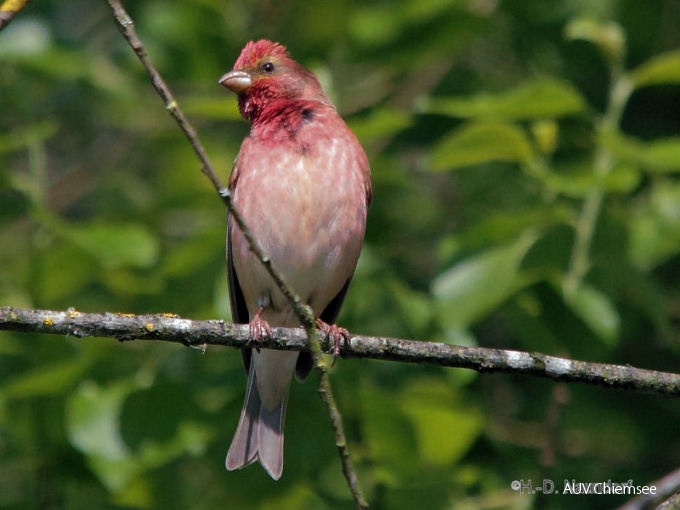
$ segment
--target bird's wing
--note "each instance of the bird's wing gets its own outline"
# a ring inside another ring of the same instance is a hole
[[[243,293],[238,280],[233,261],[231,237],[231,227],[227,226],[227,263],[228,285],[232,319],[234,323],[245,324],[249,322],[249,314]],[[242,352],[244,367],[247,374],[249,370],[251,355],[251,348],[244,348]]]

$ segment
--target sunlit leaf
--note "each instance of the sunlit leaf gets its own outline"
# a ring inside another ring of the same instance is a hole
[[[0,154],[14,151],[26,147],[32,143],[44,141],[54,136],[58,129],[58,125],[53,121],[45,121],[27,125],[14,130],[10,133],[4,134],[0,134]]]
[[[49,49],[52,42],[51,32],[48,24],[35,18],[28,18],[24,19],[20,16],[3,31],[3,43],[0,47],[0,58],[5,59],[19,59],[41,54]],[[7,7],[7,4],[3,3],[3,11],[12,9]]]
[[[357,10],[350,25],[352,37],[365,44],[376,45],[383,43],[391,39],[397,34],[401,24],[400,18],[396,15],[398,10],[383,8],[377,6],[365,7]]]
[[[38,287],[44,299],[57,300],[78,294],[81,289],[91,283],[94,277],[101,272],[100,266],[94,261],[85,257],[78,247],[70,243],[58,243],[43,257],[42,264],[43,277],[38,283]],[[78,263],[74,263],[77,259]]]
[[[618,339],[621,320],[618,311],[607,295],[595,288],[585,283],[580,283],[573,293],[565,296],[565,301],[574,313],[603,341],[610,345],[615,343]]]
[[[308,484],[293,485],[289,490],[280,491],[276,496],[271,498],[258,507],[262,510],[280,510],[281,508],[300,509],[305,509],[309,510],[329,507],[323,497]]]
[[[237,105],[237,101],[232,96],[225,96],[224,98],[208,97],[192,97],[184,98],[182,102],[182,107],[185,113],[210,119],[233,120],[242,120]]]
[[[66,423],[69,439],[75,448],[87,456],[88,462],[103,483],[114,492],[121,490],[132,477],[139,472],[139,466],[135,463],[132,454],[120,435],[119,420],[124,399],[135,387],[128,381],[122,381],[104,388],[91,381],[83,382],[78,390],[69,400],[66,411]]]
[[[650,59],[633,70],[631,74],[634,83],[638,88],[651,85],[670,84],[675,84],[680,83],[680,50],[676,50],[655,56]]]
[[[350,126],[357,137],[363,141],[367,141],[378,138],[393,135],[406,128],[412,123],[412,116],[408,113],[386,108],[382,108],[374,111],[371,115],[357,119],[353,119]]]
[[[532,119],[554,118],[579,113],[585,110],[585,101],[577,89],[567,82],[546,78],[529,81],[511,90],[495,94],[489,93],[482,93],[471,96],[449,98],[437,97],[426,100],[422,100],[419,106],[423,111],[451,116],[458,118],[466,118],[490,121],[506,121]]]
[[[658,172],[680,172],[680,137],[670,137],[644,142],[631,136],[611,132],[601,136],[603,144],[619,158],[638,165],[644,170]]]
[[[86,370],[90,367],[90,363],[83,358],[70,361],[62,361],[58,363],[38,367],[10,379],[4,380],[0,388],[0,396],[14,398],[24,398],[40,396],[60,394],[78,382]]]
[[[187,239],[182,243],[175,246],[164,254],[164,256],[161,268],[161,272],[171,277],[186,277],[196,272],[199,268],[204,267],[217,257],[222,258],[224,254],[222,245],[224,233],[218,230],[218,236],[202,235],[191,239]]]
[[[375,4],[367,3],[356,9],[352,17],[352,21],[349,25],[350,32],[354,38],[364,44],[373,45],[383,44],[399,35],[407,26],[416,24],[441,14],[451,7],[451,2],[444,0],[421,0],[417,2],[404,2],[398,10],[387,4]]]
[[[440,306],[440,320],[450,328],[460,328],[469,325],[483,316],[502,302],[523,285],[519,268],[523,257],[536,240],[536,236],[528,231],[513,243],[490,249],[475,255],[458,263],[435,279],[431,289]]]
[[[152,488],[147,478],[138,476],[130,480],[121,491],[116,492],[112,499],[116,504],[126,508],[149,508],[153,506],[153,499]]]
[[[66,423],[69,439],[75,448],[85,455],[87,461],[104,485],[120,499],[130,502],[134,499],[138,503],[148,496],[145,486],[130,484],[148,470],[160,467],[188,451],[198,456],[203,453],[212,433],[203,425],[189,421],[182,422],[179,426],[173,429],[174,433],[163,441],[155,441],[154,430],[140,431],[147,439],[140,442],[135,451],[124,441],[121,431],[121,419],[125,401],[141,387],[147,385],[143,380],[123,379],[103,387],[91,381],[84,381],[68,402],[66,412]],[[134,416],[143,423],[143,411]]]
[[[620,25],[612,21],[604,21],[604,22],[589,18],[578,18],[569,22],[565,29],[566,37],[571,40],[578,39],[587,41],[595,45],[609,60],[614,62],[619,61],[623,58],[625,51],[625,35]]]
[[[580,164],[568,171],[550,172],[540,177],[547,188],[554,192],[580,198],[584,197],[594,189],[600,189],[612,192],[623,193],[632,191],[639,183],[642,177],[641,172],[631,165],[621,164],[615,166],[604,176],[597,175],[591,165]]]
[[[457,462],[472,446],[477,437],[482,433],[484,420],[481,411],[470,403],[463,404],[457,400],[450,387],[441,380],[413,381],[400,396],[399,401],[403,410],[410,418],[415,429],[421,458],[428,464],[442,466]]]
[[[386,281],[386,287],[397,303],[399,312],[402,320],[409,326],[412,331],[420,332],[425,330],[426,325],[430,322],[433,314],[430,296],[424,293],[418,292],[413,289],[409,288],[400,280],[395,278]]]
[[[649,194],[638,202],[632,210],[628,226],[629,230],[629,247],[631,259],[640,267],[647,269],[654,267],[665,260],[674,255],[680,253],[680,186],[674,183],[664,182],[653,187]]]
[[[80,52],[62,47],[52,46],[46,51],[34,55],[22,61],[22,65],[53,78],[59,80],[73,80],[85,78],[90,75],[90,62],[84,58]]]
[[[531,159],[533,150],[527,137],[522,129],[512,124],[497,124],[473,123],[465,126],[447,136],[434,146],[430,157],[431,169],[436,170],[444,170],[455,169],[467,166],[497,161],[525,163]]]
[[[130,266],[143,268],[151,266],[157,259],[159,250],[158,239],[151,231],[141,224],[107,224],[100,223],[89,225],[72,225],[66,228],[63,234],[82,249],[92,255],[106,267]]]

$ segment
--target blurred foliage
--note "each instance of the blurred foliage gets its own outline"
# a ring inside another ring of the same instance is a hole
[[[679,315],[680,243],[680,4],[675,1],[406,0],[399,2],[327,1],[146,0],[127,3],[148,52],[196,126],[224,180],[248,126],[238,117],[235,98],[216,84],[248,39],[267,37],[285,43],[296,58],[316,72],[369,153],[375,186],[367,240],[340,322],[354,332],[526,350],[677,372],[680,365]],[[131,51],[115,28],[105,2],[35,0],[0,35],[0,304],[89,311],[170,312],[193,318],[229,318],[224,265],[225,212],[184,139],[169,118]],[[236,351],[211,347],[206,354],[167,344],[145,345],[0,333],[0,508],[353,508],[314,381],[293,387],[288,417],[285,472],[281,482],[273,483],[258,466],[227,474],[222,463],[239,415],[246,380]],[[552,479],[560,491],[564,480],[650,482],[680,464],[680,410],[676,401],[652,395],[570,385],[561,399],[550,381],[362,360],[337,362],[333,377],[362,484],[374,508],[609,508],[625,500],[614,496],[525,496],[511,491],[511,481]]]

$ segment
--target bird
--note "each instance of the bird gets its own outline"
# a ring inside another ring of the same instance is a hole
[[[284,45],[264,39],[247,42],[232,69],[219,79],[219,83],[237,95],[239,112],[250,124],[250,132],[243,140],[230,175],[229,186],[233,202],[256,241],[274,266],[313,312],[319,329],[333,340],[337,356],[341,338],[349,339],[348,331],[334,324],[357,264],[365,236],[367,215],[372,191],[368,158],[358,139],[342,119],[314,74],[293,59]],[[293,374],[302,382],[313,366],[310,354],[259,348],[257,342],[271,335],[271,327],[298,327],[301,323],[292,306],[252,251],[232,215],[227,216],[227,272],[232,319],[237,323],[248,323],[251,343],[241,351],[247,379],[245,398],[237,428],[227,454],[225,463],[227,470],[236,470],[258,461],[274,481],[281,478],[284,461],[284,427],[287,403]]]

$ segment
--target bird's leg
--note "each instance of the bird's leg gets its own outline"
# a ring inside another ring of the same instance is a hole
[[[252,342],[260,343],[264,337],[272,338],[272,331],[267,321],[261,318],[262,312],[264,311],[264,307],[260,306],[257,312],[249,322],[249,343]]]
[[[349,342],[350,336],[349,332],[347,329],[340,327],[335,324],[328,324],[319,318],[320,319],[316,319],[316,324],[320,331],[324,334],[327,339],[331,339],[333,342],[333,357],[336,358],[341,355],[340,348],[341,339],[345,341],[345,343]]]

